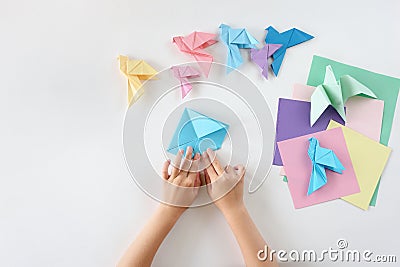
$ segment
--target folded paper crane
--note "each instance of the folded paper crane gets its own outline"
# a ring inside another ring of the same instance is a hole
[[[208,148],[215,150],[220,149],[227,133],[229,125],[216,120],[191,109],[185,108],[179,123],[176,129],[167,151],[173,154],[177,153],[179,149],[185,150],[189,146],[193,147],[194,153],[202,153]]]
[[[344,107],[347,100],[351,97],[358,95],[364,96],[368,96],[372,98],[377,98],[375,94],[371,90],[349,75],[345,75],[340,77],[339,82],[337,82],[333,71],[331,66],[327,65],[324,79],[323,84],[316,87],[311,97],[311,101],[310,122],[312,126],[324,112],[328,106],[334,107],[340,116],[346,121],[345,111]]]
[[[222,24],[219,26],[220,30],[220,39],[224,42],[228,49],[228,53],[227,66],[228,64],[227,73],[228,73],[240,66],[243,62],[243,60],[239,49],[245,49],[256,48],[255,44],[260,43],[243,28],[238,29],[234,29],[227,25]]]
[[[326,184],[327,182],[327,178],[325,170],[326,169],[342,174],[342,172],[345,168],[332,150],[325,148],[320,147],[319,142],[316,138],[312,137],[309,140],[310,142],[308,150],[308,154],[311,160],[312,164],[312,170],[307,195],[309,195]]]
[[[268,31],[265,40],[266,44],[280,44],[283,46],[279,50],[275,52],[272,56],[274,60],[271,67],[276,77],[283,62],[283,59],[287,49],[294,46],[307,41],[314,38],[314,37],[300,30],[293,28],[282,33],[279,33],[276,29],[271,26],[265,29]]]
[[[179,49],[181,51],[185,53],[190,54],[195,58],[199,65],[199,66],[206,77],[208,77],[209,72],[213,61],[213,56],[205,51],[203,50],[217,42],[216,38],[216,34],[201,32],[194,31],[194,32],[185,37],[181,36],[173,37],[173,43],[175,43]]]
[[[268,78],[268,58],[272,56],[282,45],[280,44],[268,44],[263,47],[264,48],[258,49],[252,49],[250,50],[250,54],[251,60],[257,64],[261,69],[262,70],[262,74],[267,80]]]
[[[118,60],[119,58],[119,67],[121,72],[127,77],[128,81],[128,105],[130,106],[139,99],[139,97],[143,94],[143,90],[141,90],[142,84],[141,80],[147,80],[154,79],[157,72],[156,70],[143,60],[130,60],[127,56],[119,55]]]
[[[189,81],[189,79],[200,77],[200,72],[196,69],[190,66],[172,66],[171,69],[174,75],[180,82],[181,87],[182,99],[192,90],[192,85]]]

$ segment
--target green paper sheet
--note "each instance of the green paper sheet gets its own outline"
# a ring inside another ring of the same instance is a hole
[[[323,83],[324,79],[326,66],[331,65],[334,70],[337,77],[344,75],[350,75],[357,80],[369,88],[378,97],[376,98],[384,101],[384,112],[382,122],[382,126],[380,138],[380,143],[381,143],[387,146],[388,144],[392,127],[395,110],[400,87],[400,79],[376,73],[363,69],[348,65],[342,63],[318,56],[314,56],[307,81],[307,85],[313,86],[317,86]],[[377,194],[379,187],[379,182],[370,203],[371,206],[375,206],[376,202]]]

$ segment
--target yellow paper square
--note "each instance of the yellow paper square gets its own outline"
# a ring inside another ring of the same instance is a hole
[[[353,166],[360,188],[360,192],[349,196],[342,197],[342,199],[364,210],[367,210],[375,189],[381,176],[391,152],[391,148],[383,145],[355,131],[332,120],[331,120],[327,128],[328,129],[342,127],[343,133]]]

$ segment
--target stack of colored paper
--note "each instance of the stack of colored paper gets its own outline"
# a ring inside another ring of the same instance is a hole
[[[381,176],[388,160],[391,150],[388,146],[400,85],[400,79],[375,73],[318,56],[314,56],[308,79],[307,85],[296,84],[293,88],[292,99],[279,99],[277,116],[275,152],[273,164],[282,167],[281,174],[285,176],[295,208],[301,208],[331,200],[340,198],[366,211],[369,206],[375,206]]]

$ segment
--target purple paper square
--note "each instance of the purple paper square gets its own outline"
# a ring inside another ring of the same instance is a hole
[[[344,121],[332,106],[328,107],[312,127],[310,125],[310,114],[311,104],[310,102],[280,98],[278,105],[278,109],[276,129],[275,148],[273,164],[274,165],[282,166],[283,165],[277,144],[277,142],[317,132],[326,130],[330,120],[334,120],[344,126]]]

